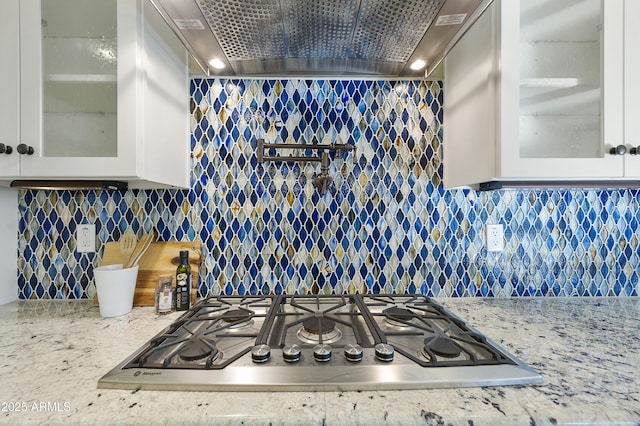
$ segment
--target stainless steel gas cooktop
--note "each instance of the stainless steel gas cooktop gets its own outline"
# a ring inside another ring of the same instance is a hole
[[[534,384],[543,381],[539,374],[430,298],[420,295],[371,295],[330,295],[217,296],[204,299],[99,380],[98,388],[173,390],[276,391],[408,389]]]

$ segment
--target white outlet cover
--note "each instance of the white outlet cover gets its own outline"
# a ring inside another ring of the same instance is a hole
[[[498,252],[503,251],[504,247],[504,232],[502,224],[486,224],[486,243],[487,251],[492,252]]]
[[[76,251],[80,253],[94,253],[96,245],[96,228],[95,224],[78,224],[76,232]]]

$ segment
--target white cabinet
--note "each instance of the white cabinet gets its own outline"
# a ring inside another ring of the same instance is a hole
[[[445,83],[443,162],[445,187],[467,186],[494,180],[619,180],[640,178],[640,143],[635,124],[640,94],[635,76],[640,72],[640,61],[632,40],[638,39],[639,4],[633,0],[502,0],[497,0],[445,58]],[[616,155],[616,147],[626,153]]]
[[[0,68],[0,175],[16,175],[20,172],[15,149],[20,142],[20,91],[19,87],[20,79],[18,63],[20,59],[19,42],[19,0],[4,0],[0,6],[0,50],[3,56],[3,64]]]
[[[188,64],[186,50],[148,0],[19,0],[20,60],[12,63],[19,64],[20,79],[19,128],[19,143],[15,143],[11,168],[1,168],[0,175],[6,179],[103,179],[128,181],[131,187],[189,187],[189,141]]]
[[[627,145],[638,148],[640,145],[640,79],[637,77],[640,76],[640,2],[636,0],[625,0],[624,5],[624,23],[625,35],[624,46],[625,50],[624,67],[624,140]],[[626,157],[629,164],[625,173],[640,178],[640,156]]]

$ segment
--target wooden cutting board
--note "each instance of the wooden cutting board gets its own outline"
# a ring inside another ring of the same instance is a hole
[[[139,267],[133,306],[155,306],[155,290],[158,285],[158,278],[162,276],[172,276],[174,287],[176,269],[179,263],[179,252],[183,250],[189,251],[189,263],[191,267],[192,279],[192,304],[195,303],[201,259],[201,242],[153,242],[139,261]],[[128,257],[121,254],[118,242],[107,242],[105,246],[100,266],[125,263]],[[96,296],[93,302],[98,303]]]

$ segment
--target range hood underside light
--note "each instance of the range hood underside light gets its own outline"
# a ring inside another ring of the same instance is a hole
[[[128,188],[128,182],[100,180],[95,181],[89,180],[15,180],[11,182],[10,186],[14,188],[23,189],[61,190],[99,190],[126,191]]]
[[[298,0],[266,0],[262,2],[248,2],[241,0],[153,0],[154,4],[203,69],[207,75],[242,76],[281,76],[314,77],[343,76],[373,78],[421,78],[430,74],[462,35],[491,4],[493,0],[391,0],[383,2],[376,0],[328,0],[321,2],[302,2]],[[427,70],[410,68],[416,60],[424,60],[428,66]],[[219,69],[210,63],[216,57],[226,67]]]
[[[598,179],[600,180],[504,180],[484,182],[477,185],[477,190],[482,191],[505,190],[547,190],[545,189],[554,190],[562,189],[571,190],[591,190],[640,188],[640,181],[634,180]]]

